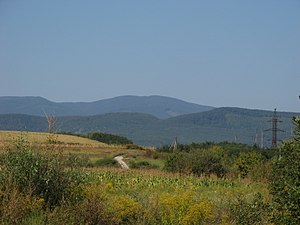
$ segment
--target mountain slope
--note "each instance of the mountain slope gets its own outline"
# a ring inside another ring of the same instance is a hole
[[[53,114],[57,116],[86,116],[119,112],[134,112],[150,114],[158,118],[168,118],[180,115],[206,111],[213,109],[213,107],[200,105],[186,102],[178,99],[160,96],[122,96],[113,98],[101,100],[93,102],[80,102],[72,103],[68,102],[62,103],[56,103],[40,97],[0,97],[0,114],[24,114],[42,116],[46,113]]]
[[[146,145],[158,146],[171,143],[176,136],[180,143],[202,142],[209,141],[217,142],[224,141],[237,141],[242,143],[253,144],[255,140],[257,144],[261,144],[261,132],[264,131],[264,139],[264,145],[270,145],[271,141],[271,133],[264,130],[271,128],[271,119],[273,112],[269,111],[241,109],[239,108],[219,108],[206,112],[184,115],[167,119],[159,119],[151,115],[139,113],[115,113],[93,116],[85,116],[59,117],[56,126],[57,131],[64,132],[84,133],[97,131],[115,134],[127,137],[132,140],[137,144]],[[47,127],[46,120],[42,117],[23,115],[9,114],[11,115],[0,115],[0,129],[5,130],[42,131],[46,131]],[[278,116],[282,122],[278,124],[279,128],[286,132],[278,132],[278,139],[285,139],[290,137],[291,128],[293,127],[292,121],[292,117],[298,115],[295,113],[278,112]]]

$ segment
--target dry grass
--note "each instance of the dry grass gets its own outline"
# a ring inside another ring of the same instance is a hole
[[[36,132],[29,132],[9,131],[0,131],[0,142],[3,143],[11,142],[18,136],[23,135],[26,139],[27,140],[32,143],[46,143],[49,136],[49,133]],[[57,141],[66,145],[80,145],[94,147],[106,147],[109,145],[92,140],[75,136],[60,134],[55,134],[56,137],[57,135]]]
[[[0,131],[0,152],[13,148],[17,139],[23,137],[30,145],[34,149],[40,151],[44,151],[49,143],[49,139],[54,139],[56,144],[54,144],[54,148],[61,150],[65,155],[70,154],[83,155],[88,157],[91,161],[95,161],[101,158],[110,158],[116,155],[124,154],[128,156],[133,155],[137,156],[144,155],[144,151],[137,149],[128,149],[124,146],[116,145],[110,145],[96,141],[85,138],[70,135],[60,134],[53,134],[38,132],[30,132],[8,131]]]

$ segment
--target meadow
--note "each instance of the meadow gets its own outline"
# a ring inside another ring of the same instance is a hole
[[[227,153],[226,148],[233,148],[235,145],[215,146],[210,144],[196,146],[207,150],[202,153],[190,151],[175,153],[169,153],[159,149],[148,148],[132,145],[109,145],[80,137],[58,134],[4,131],[0,131],[1,155],[0,198],[1,202],[0,211],[0,224],[177,224],[285,224],[275,219],[274,215],[278,210],[274,204],[272,190],[266,177],[268,173],[264,175],[256,176],[259,172],[270,170],[270,159],[264,160],[257,156],[262,152],[247,154],[249,149],[241,150],[240,154]],[[227,175],[218,176],[214,171],[209,173],[197,170],[191,165],[190,154],[198,160],[209,160],[224,166]],[[111,163],[115,155],[123,155],[132,169],[126,170],[122,169],[115,163]],[[179,156],[185,159],[184,163],[176,160]],[[244,148],[242,145],[234,148]]]

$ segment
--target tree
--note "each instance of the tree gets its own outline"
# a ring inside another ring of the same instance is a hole
[[[247,152],[240,152],[239,157],[237,158],[235,163],[238,169],[239,175],[242,177],[240,178],[245,178],[249,173],[249,172],[254,170],[258,165],[262,163],[263,158],[261,153],[254,151],[251,151]]]
[[[273,165],[272,172],[271,180],[270,186],[274,201],[275,212],[273,220],[277,224],[288,224],[292,225],[300,224],[300,157],[300,118],[294,118],[293,121],[296,126],[296,130],[295,135],[291,140],[285,142],[279,150],[278,156]]]
[[[50,133],[54,133],[54,128],[57,121],[57,119],[54,115],[50,114],[48,114],[45,112],[44,112],[48,125],[48,132]]]

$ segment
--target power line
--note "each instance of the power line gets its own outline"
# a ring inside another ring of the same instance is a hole
[[[276,108],[275,107],[273,114],[272,119],[267,122],[269,122],[273,123],[272,124],[272,128],[265,130],[266,131],[271,131],[272,133],[272,148],[277,148],[277,144],[278,140],[277,135],[278,132],[284,132],[284,131],[278,128],[278,123],[283,121],[278,119]]]

